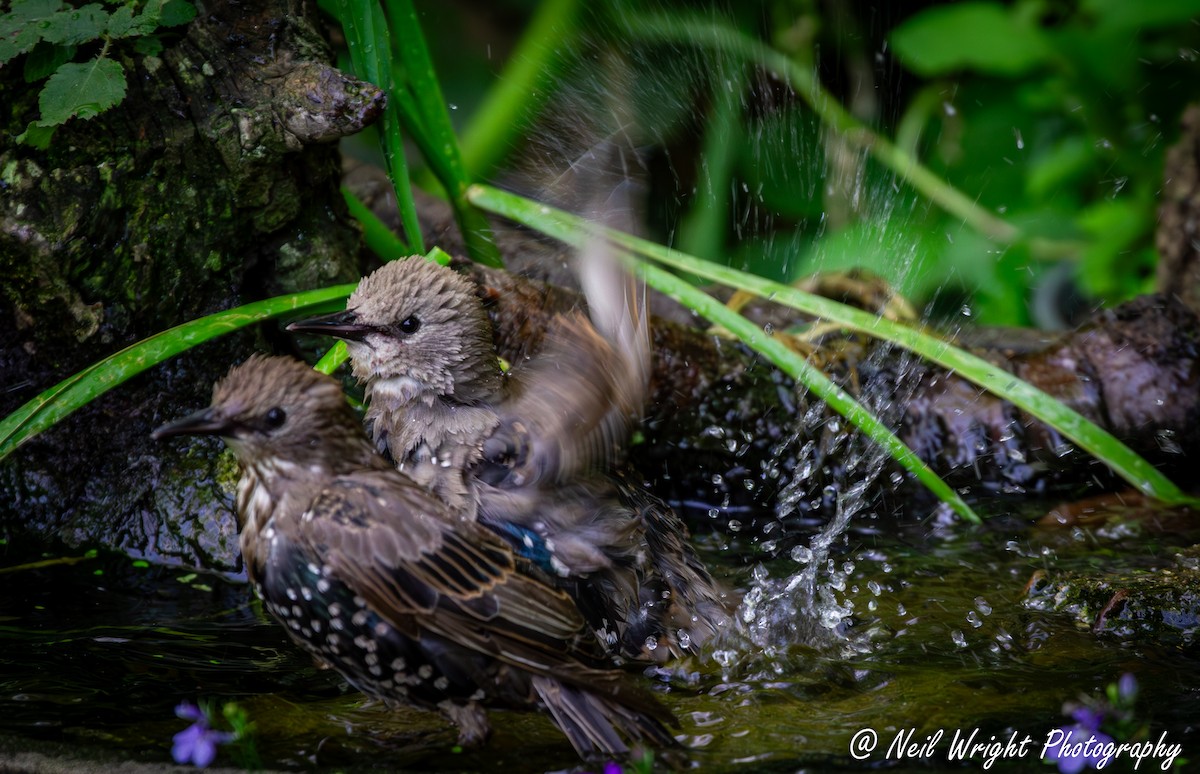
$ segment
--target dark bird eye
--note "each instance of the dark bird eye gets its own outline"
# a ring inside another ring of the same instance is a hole
[[[411,335],[419,330],[421,323],[419,319],[415,316],[411,315],[399,323],[399,328],[402,333],[406,335]]]
[[[273,407],[265,414],[265,421],[268,427],[273,428],[278,428],[286,421],[286,414],[284,410],[279,407]]]

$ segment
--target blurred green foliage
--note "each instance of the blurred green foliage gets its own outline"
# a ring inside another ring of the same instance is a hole
[[[881,275],[936,317],[964,315],[986,324],[1060,326],[1097,305],[1118,302],[1153,288],[1155,199],[1163,178],[1163,159],[1185,104],[1200,95],[1200,0],[958,2],[915,4],[781,0],[720,4],[610,0],[562,17],[557,28],[531,41],[521,32],[558,0],[492,6],[417,4],[454,122],[470,137],[496,86],[509,85],[507,53],[544,59],[543,82],[503,116],[486,116],[522,129],[490,137],[499,147],[463,150],[467,158],[486,157],[490,164],[470,171],[554,200],[550,182],[595,143],[618,132],[634,138],[644,163],[651,237],[779,280],[859,265]],[[869,148],[806,103],[801,83],[786,82],[760,62],[674,35],[635,34],[640,18],[650,17],[681,29],[698,15],[719,34],[745,34],[807,70],[854,119],[925,166],[942,185],[1013,228],[1013,238],[1002,238],[936,206]]]

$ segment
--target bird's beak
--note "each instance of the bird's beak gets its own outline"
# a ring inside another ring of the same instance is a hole
[[[232,435],[233,425],[229,420],[210,407],[163,425],[154,430],[151,435],[152,439],[157,440],[180,435]]]
[[[329,336],[350,341],[362,341],[368,334],[376,331],[376,327],[360,323],[356,314],[352,309],[337,313],[294,322],[288,325],[285,329],[291,332],[308,333]]]

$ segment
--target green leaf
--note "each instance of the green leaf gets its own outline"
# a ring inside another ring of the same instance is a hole
[[[76,116],[82,119],[89,119],[116,105],[124,98],[126,91],[126,79],[121,65],[112,59],[100,57],[83,63],[65,63],[48,80],[39,97],[39,106],[41,114],[40,126],[53,126],[61,124]]]
[[[991,74],[1011,76],[1026,72],[1046,61],[1052,52],[1039,28],[1018,20],[1000,4],[988,2],[964,2],[931,8],[908,19],[891,33],[892,46],[905,65],[918,74],[927,77],[937,76],[963,69],[972,69]]]
[[[148,34],[162,27],[175,26],[189,22],[195,17],[196,11],[193,5],[185,0],[149,0],[139,15],[133,19],[133,23],[139,34]]]
[[[161,39],[156,35],[147,35],[137,39],[134,43],[134,50],[138,53],[144,56],[157,56],[163,49],[163,45]]]
[[[1095,18],[1097,25],[1102,28],[1109,27],[1127,29],[1145,29],[1180,24],[1193,24],[1196,17],[1200,16],[1200,0],[1153,0],[1153,2],[1131,2],[1127,0],[1081,0],[1080,11]]]
[[[67,45],[87,43],[98,38],[107,31],[109,15],[100,4],[92,3],[77,9],[66,9],[55,14],[43,25],[42,36],[46,41]]]
[[[197,14],[196,8],[186,0],[168,0],[162,7],[160,17],[160,26],[165,27],[179,26],[189,23]]]
[[[29,124],[24,132],[16,137],[17,142],[37,149],[44,150],[49,148],[50,142],[55,130],[54,126],[48,127],[40,126],[36,121]]]
[[[43,29],[49,19],[63,8],[61,0],[14,0],[10,12],[0,15],[0,63],[7,62],[15,57],[32,49],[43,37]]]
[[[42,41],[26,57],[24,67],[24,79],[26,83],[32,83],[42,80],[51,74],[63,64],[71,60],[75,54],[77,48],[73,45],[57,45]]]
[[[135,27],[134,18],[134,8],[130,5],[123,5],[111,14],[108,21],[107,34],[113,38],[122,38],[131,35],[138,34]]]

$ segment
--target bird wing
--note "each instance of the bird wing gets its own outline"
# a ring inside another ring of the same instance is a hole
[[[630,358],[597,332],[580,312],[556,317],[551,326],[546,344],[528,366],[513,373],[513,397],[498,409],[500,424],[483,445],[483,459],[474,472],[481,481],[502,488],[557,485],[589,470],[605,468],[619,457],[641,412],[646,392],[645,374],[631,362]]]
[[[568,595],[522,572],[521,562],[501,539],[474,523],[455,521],[421,490],[398,480],[390,471],[373,471],[340,477],[317,497],[308,513],[293,524],[289,536],[323,564],[374,611],[406,635],[418,640],[422,632],[431,632],[460,646],[531,672],[583,686],[604,685],[612,691],[638,693],[621,672],[606,668],[604,652]]]

